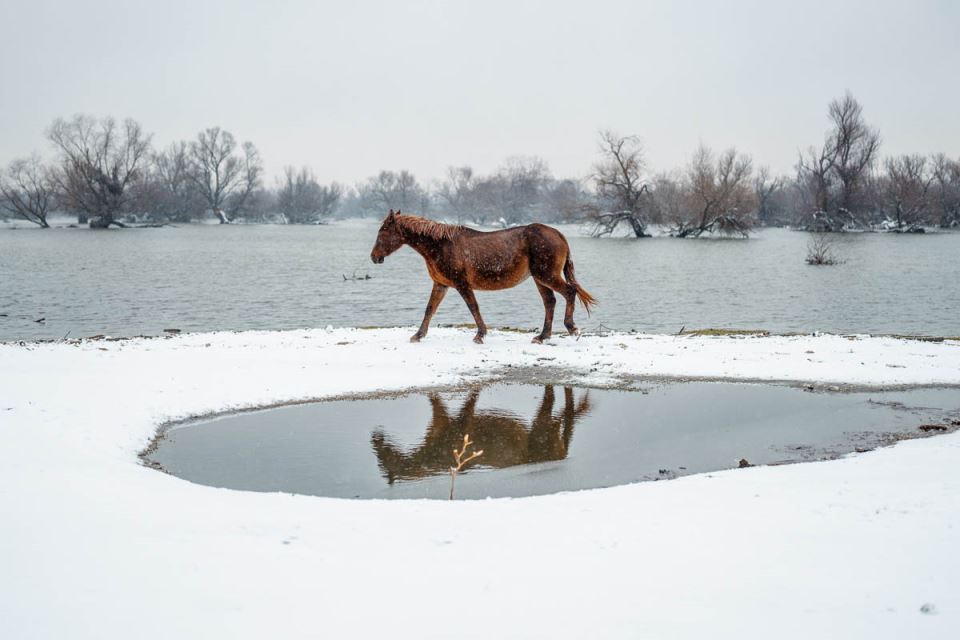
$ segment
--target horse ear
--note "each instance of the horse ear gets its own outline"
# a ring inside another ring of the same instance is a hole
[[[401,212],[399,208],[396,212],[396,213],[398,216]]]
[[[389,210],[388,217],[391,217],[395,215],[395,214],[392,208]]]

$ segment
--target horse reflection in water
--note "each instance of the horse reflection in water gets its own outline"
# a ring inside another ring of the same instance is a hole
[[[484,451],[476,463],[481,466],[500,468],[523,464],[560,460],[567,456],[575,421],[590,410],[589,392],[576,403],[572,387],[564,387],[564,403],[562,412],[554,416],[555,393],[552,384],[544,387],[542,401],[529,427],[517,416],[504,412],[476,410],[480,390],[472,390],[458,413],[451,415],[444,401],[436,393],[430,396],[432,416],[422,443],[414,450],[406,452],[388,441],[387,437],[380,431],[374,432],[371,439],[378,463],[389,484],[393,484],[396,480],[410,480],[448,472],[452,462],[452,451],[463,444],[464,435],[469,435],[474,444],[474,450]]]

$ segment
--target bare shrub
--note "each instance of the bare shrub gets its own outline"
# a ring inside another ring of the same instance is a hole
[[[820,266],[826,266],[840,264],[842,261],[837,258],[834,249],[833,239],[826,233],[817,232],[809,242],[807,248],[806,264]]]

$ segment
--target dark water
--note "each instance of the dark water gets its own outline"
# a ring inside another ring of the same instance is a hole
[[[918,434],[920,424],[945,424],[960,417],[960,392],[953,388],[876,393],[813,393],[781,386],[722,383],[687,383],[656,386],[641,392],[530,385],[494,385],[468,392],[419,394],[387,399],[324,402],[235,415],[182,426],[168,431],[149,458],[174,475],[201,484],[247,490],[365,498],[448,498],[453,449],[462,447],[465,434],[475,443],[467,452],[484,451],[456,480],[456,498],[540,495],[567,490],[603,487],[737,467],[742,458],[754,465],[820,459],[891,443],[900,434]]]
[[[122,336],[159,333],[167,327],[189,331],[418,324],[430,290],[422,259],[406,247],[379,266],[372,265],[368,258],[376,233],[376,224],[351,222],[317,227],[190,225],[175,228],[92,231],[85,229],[0,229],[0,340],[78,337],[99,334]],[[672,333],[682,328],[726,327],[809,332],[815,331],[960,335],[960,232],[917,235],[855,234],[838,237],[836,251],[845,263],[832,267],[811,267],[804,263],[809,235],[777,229],[763,230],[749,240],[597,239],[582,237],[576,227],[562,227],[569,237],[579,279],[602,303],[591,318],[580,317],[582,329],[606,327]],[[543,306],[531,280],[509,291],[477,294],[488,325],[539,328]],[[455,293],[442,304],[435,323],[471,323],[471,316]],[[355,273],[373,275],[373,280],[343,281]]]

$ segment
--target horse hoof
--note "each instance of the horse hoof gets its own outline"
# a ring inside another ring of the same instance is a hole
[[[473,341],[478,344],[483,344],[484,340],[483,336],[478,334],[474,337]]]
[[[570,336],[579,338],[581,334],[580,330],[575,327],[569,330],[568,331],[568,332]]]
[[[420,342],[421,338],[422,337],[418,334],[413,334],[415,335],[411,336],[410,341],[412,343],[416,343]]]
[[[537,335],[539,336],[534,337],[531,342],[534,344],[543,344],[545,339],[549,338],[547,337],[541,336]]]

